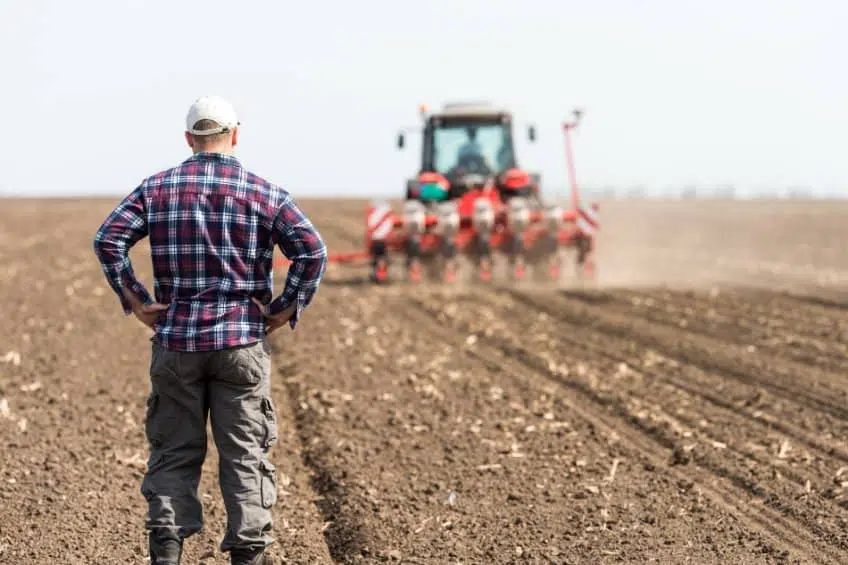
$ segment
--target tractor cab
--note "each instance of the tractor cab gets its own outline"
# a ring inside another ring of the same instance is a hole
[[[407,181],[407,199],[429,203],[462,198],[467,192],[493,188],[504,201],[514,194],[533,196],[538,192],[538,176],[526,175],[519,167],[516,157],[512,113],[487,104],[475,103],[467,104],[456,103],[445,105],[441,112],[430,114],[422,107],[421,111],[423,123],[422,133],[421,164],[418,176]],[[398,148],[403,149],[406,137],[402,131],[398,137]],[[535,128],[528,126],[528,138],[535,142]]]

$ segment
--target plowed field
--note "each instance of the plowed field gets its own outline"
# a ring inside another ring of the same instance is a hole
[[[376,288],[363,283],[364,271],[332,268],[298,331],[275,333],[274,393],[280,435],[271,457],[278,470],[278,501],[275,512],[276,559],[279,563],[558,564],[656,563],[669,564],[848,563],[848,255],[843,249],[848,204],[615,202],[603,205],[599,263],[603,285],[591,290],[516,287],[501,283],[451,288],[397,284]],[[123,315],[94,258],[90,238],[115,201],[1,201],[0,226],[0,563],[146,563],[145,506],[138,487],[147,460],[143,429],[150,349],[147,329]],[[227,563],[217,550],[226,517],[217,487],[216,454],[212,441],[201,486],[207,529],[188,542],[185,563]],[[303,202],[333,251],[356,249],[361,240],[363,202],[318,200]],[[137,271],[152,288],[145,243],[132,252]]]

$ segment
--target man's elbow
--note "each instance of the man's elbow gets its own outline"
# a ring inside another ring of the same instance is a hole
[[[318,261],[323,264],[327,262],[328,257],[328,253],[327,246],[325,242],[321,236],[316,232],[312,248],[312,252],[310,254],[311,258]]]
[[[114,247],[114,243],[107,230],[102,225],[93,236],[93,247],[96,253],[100,254]]]
[[[94,253],[99,257],[102,257],[104,248],[106,242],[102,230],[98,230],[95,234],[92,241],[92,245]]]
[[[326,271],[328,263],[328,254],[327,247],[323,243],[316,248],[312,256],[314,267],[315,278],[319,280],[322,278]]]
[[[328,255],[326,247],[322,247],[313,255],[316,268],[316,277],[321,278],[326,270],[328,262]]]
[[[115,241],[105,229],[101,228],[95,233],[92,243],[92,245],[95,255],[102,261],[106,261],[114,259],[115,256],[120,254],[121,251],[119,243]]]

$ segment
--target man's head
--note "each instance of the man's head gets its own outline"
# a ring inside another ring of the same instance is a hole
[[[197,99],[189,109],[186,120],[186,130],[185,135],[187,143],[192,149],[194,153],[203,152],[213,152],[231,154],[238,141],[238,128],[240,124],[232,106],[222,98],[214,96],[204,96]]]

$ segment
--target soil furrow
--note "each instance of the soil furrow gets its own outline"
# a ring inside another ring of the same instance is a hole
[[[331,557],[335,562],[347,563],[362,555],[363,551],[367,549],[367,535],[364,531],[365,526],[358,513],[347,508],[347,490],[338,477],[339,473],[328,459],[329,448],[323,440],[314,412],[304,407],[302,385],[287,372],[282,375],[285,380],[291,410],[295,417],[295,423],[301,447],[302,462],[311,473],[310,486],[317,495],[315,504],[324,520],[323,534]]]
[[[817,537],[791,518],[783,518],[784,513],[792,514],[792,510],[781,507],[780,503],[766,498],[756,484],[706,458],[695,458],[696,462],[705,468],[689,467],[679,471],[670,466],[665,470],[679,480],[688,481],[698,479],[697,486],[729,510],[748,519],[748,526],[768,536],[776,548],[787,543],[807,558],[832,559],[838,554],[836,549],[821,549],[816,546],[821,539],[834,543],[841,543],[832,535]],[[657,464],[667,463],[670,453],[673,461],[682,448],[677,440],[667,435],[661,429],[641,420],[621,405],[610,402],[582,383],[552,375],[547,361],[522,347],[509,344],[493,335],[482,332],[472,324],[457,318],[446,319],[443,312],[423,302],[415,300],[414,304],[430,315],[440,320],[452,322],[464,331],[482,335],[480,339],[500,349],[509,357],[518,361],[532,370],[580,394],[584,399],[589,400],[606,410],[600,412],[583,410],[578,400],[570,404],[570,408],[585,418],[626,437],[629,444],[638,446],[643,453],[650,454]],[[737,503],[740,491],[752,495],[765,503],[761,505],[758,512],[754,512],[747,506],[742,506]],[[709,474],[726,479],[733,487],[721,487]],[[606,416],[610,410],[615,417]]]
[[[708,337],[688,335],[677,330],[640,319],[632,318],[608,311],[601,306],[592,305],[574,298],[558,299],[550,310],[551,314],[573,323],[581,325],[655,349],[681,361],[692,364],[706,371],[720,371],[723,375],[748,383],[755,383],[788,399],[803,399],[810,408],[826,412],[844,421],[848,418],[848,389],[841,386],[842,376],[789,362],[780,362],[754,354],[743,347],[719,342]],[[504,289],[518,299],[528,300],[529,293],[520,293],[510,289]]]
[[[743,303],[730,300],[710,300],[695,296],[691,293],[674,293],[665,291],[651,293],[611,292],[602,293],[608,307],[626,315],[636,315],[658,323],[732,343],[744,343],[788,359],[819,366],[824,369],[842,372],[848,370],[848,350],[842,341],[842,334],[848,337],[847,333],[834,326],[835,319],[825,329],[820,325],[806,327],[795,321],[787,321],[783,313],[773,312],[767,314],[754,312]],[[594,304],[599,301],[589,298],[595,293],[569,294]]]
[[[641,460],[645,469],[667,475],[682,491],[701,494],[702,485],[695,485],[681,472],[667,466],[671,450],[667,446],[645,441],[622,427],[622,422],[583,408],[580,399],[562,399],[568,411],[605,432],[608,436],[616,438],[616,445],[623,439],[619,448],[622,456]],[[580,393],[585,393],[583,389],[570,387],[569,383],[556,378],[552,378],[544,361],[526,352],[511,347],[485,334],[474,347],[468,349],[468,354],[488,365],[521,380],[541,378]],[[777,535],[754,524],[743,522],[739,526],[750,532],[756,532],[760,539],[757,543],[758,551],[779,562],[784,562],[790,553],[777,549],[788,541],[796,552],[806,555],[811,544],[809,541],[797,541],[793,535],[786,539],[786,532],[782,531]],[[414,301],[415,305],[426,315],[431,317],[445,330],[451,328],[477,336],[484,332],[455,318],[450,320],[446,329],[445,320],[439,307],[424,302]],[[722,513],[727,512],[735,519],[742,513],[736,502],[738,495],[725,493],[721,496],[711,497]],[[460,335],[454,338],[460,342],[465,338]],[[719,523],[727,518],[721,516]],[[425,321],[416,321],[423,325]]]
[[[822,307],[831,310],[848,310],[848,291],[843,291],[832,289],[828,291],[819,290],[819,294],[803,294],[799,292],[786,292],[783,295],[793,300],[803,303]],[[829,294],[829,296],[824,296],[824,294]]]
[[[626,289],[617,289],[608,294],[620,294],[635,298],[656,300],[658,294],[664,298],[683,303],[705,313],[713,308],[729,316],[735,316],[742,320],[772,319],[783,322],[782,327],[797,325],[800,331],[809,332],[812,337],[822,337],[822,331],[844,330],[848,328],[848,317],[825,307],[818,306],[812,302],[799,302],[786,292],[755,287],[722,286],[699,290],[665,288],[661,290],[650,288],[638,290]]]
[[[557,326],[554,330],[546,326],[540,328],[543,336],[553,335],[556,343],[566,343],[577,351],[584,350],[590,351],[599,358],[605,358],[614,363],[624,363],[651,377],[653,382],[667,383],[691,396],[698,397],[720,409],[744,420],[735,421],[735,425],[753,424],[768,430],[778,431],[818,451],[823,455],[848,462],[848,453],[842,441],[829,441],[821,432],[834,426],[831,420],[823,420],[809,433],[788,420],[788,411],[782,411],[775,416],[767,412],[774,407],[763,401],[761,390],[744,383],[729,382],[717,373],[705,372],[698,368],[679,364],[650,350],[636,356],[626,339],[607,335],[567,321],[557,319]],[[517,298],[521,304],[529,305],[547,317],[551,304],[536,302],[533,298],[520,294]],[[505,315],[512,315],[512,308],[501,302],[498,306]],[[470,299],[484,305],[477,296]],[[490,302],[485,305],[492,307]]]
[[[726,378],[723,372],[678,363],[656,353],[651,349],[647,359],[641,360],[642,370],[691,394],[699,396],[719,407],[737,413],[752,421],[782,432],[818,450],[824,454],[848,461],[848,452],[845,448],[844,439],[848,433],[848,425],[834,421],[829,415],[809,411],[802,419],[799,415],[801,407],[794,398],[788,396],[783,403],[769,398],[769,393],[756,383]],[[594,347],[598,354],[608,356],[617,361],[634,362],[632,340],[628,335],[614,336],[600,329],[587,328],[583,317],[571,317],[561,310],[557,310],[553,317],[569,329],[559,334],[559,339],[569,340],[577,347]],[[516,300],[541,312],[550,313],[551,303],[538,301],[534,296],[510,290],[509,295]],[[665,364],[663,373],[643,365],[661,361]],[[835,434],[837,441],[827,439]],[[800,418],[803,428],[795,423]],[[830,433],[835,427],[836,433]]]
[[[769,483],[782,498],[794,501],[800,494],[799,511],[808,523],[835,520],[839,529],[848,525],[848,502],[839,479],[840,459],[848,460],[848,454],[841,446],[803,432],[793,425],[762,414],[762,407],[747,412],[739,410],[740,405],[692,388],[685,379],[673,377],[682,368],[649,352],[632,352],[626,342],[561,322],[557,323],[541,309],[535,319],[521,324],[521,335],[534,335],[520,341],[530,346],[553,348],[560,354],[567,351],[574,355],[591,353],[594,370],[609,377],[605,379],[583,379],[580,372],[570,374],[572,379],[581,379],[600,395],[624,405],[636,413],[670,429],[678,439],[688,438],[689,443],[705,445],[707,449],[724,450],[738,454],[734,465],[742,470],[755,463],[774,475],[776,480]],[[531,314],[514,308],[509,303],[497,302],[498,312],[517,323]],[[704,386],[706,390],[723,389],[720,376]],[[802,449],[790,443],[777,430],[800,442]],[[689,380],[704,380],[688,371]],[[479,312],[484,312],[493,304],[481,305]],[[793,481],[795,486],[782,481],[783,477]],[[812,453],[803,450],[805,444],[812,448]]]

